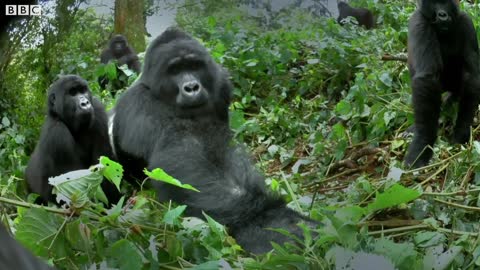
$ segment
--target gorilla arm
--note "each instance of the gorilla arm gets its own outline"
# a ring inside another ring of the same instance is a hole
[[[48,119],[43,128],[41,136],[38,144],[32,156],[29,161],[26,171],[26,178],[32,191],[39,194],[42,198],[46,200],[51,197],[52,186],[48,185],[48,177],[60,175],[65,172],[82,168],[80,159],[75,152],[75,142],[69,130],[62,122],[50,119]]]

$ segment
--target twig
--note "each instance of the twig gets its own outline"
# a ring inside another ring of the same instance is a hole
[[[444,204],[454,207],[466,210],[475,211],[476,211],[480,212],[480,207],[476,207],[468,206],[460,204],[450,202],[435,198],[434,197],[434,201]]]
[[[453,192],[443,193],[429,192],[431,193],[425,192],[421,195],[423,196],[456,196],[461,195],[459,196],[464,196],[470,193],[480,192],[480,189],[473,189],[468,191],[462,190]]]
[[[375,221],[368,221],[359,225],[365,225],[370,227],[374,226],[391,227],[396,227],[413,226],[423,224],[422,221],[418,220],[389,220],[379,221],[373,220]]]
[[[385,234],[394,233],[400,232],[417,230],[426,229],[430,228],[430,226],[425,224],[418,224],[420,225],[407,226],[396,228],[383,230],[370,232],[367,234],[370,236]]]
[[[422,186],[426,183],[433,179],[434,178],[440,173],[444,170],[450,165],[448,163],[446,164],[439,169],[433,174],[431,175],[426,179],[417,185],[416,188],[418,188]]]
[[[35,204],[28,203],[21,201],[9,199],[8,198],[0,197],[0,202],[7,203],[13,205],[29,208],[43,209],[49,212],[65,215],[70,216],[68,215],[72,215],[73,210],[66,209],[62,209],[50,207],[43,206]]]

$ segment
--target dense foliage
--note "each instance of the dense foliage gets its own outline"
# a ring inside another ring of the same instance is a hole
[[[246,145],[267,177],[268,185],[288,198],[291,206],[322,222],[317,238],[305,227],[306,239],[297,245],[276,246],[273,252],[256,258],[245,254],[220,224],[207,217],[207,222],[182,217],[184,206],[158,204],[152,190],[141,190],[109,209],[90,201],[95,194],[76,192],[98,184],[103,175],[117,183],[122,179],[108,168],[120,166],[104,158],[90,173],[84,174],[69,186],[59,187],[59,191],[71,195],[76,208],[69,210],[31,205],[34,196],[25,197],[23,170],[37,138],[45,108],[45,90],[56,74],[76,73],[88,80],[91,88],[110,108],[116,103],[107,90],[101,92],[96,81],[98,75],[111,72],[116,68],[100,66],[98,56],[113,22],[98,19],[91,10],[77,10],[66,31],[54,26],[54,18],[44,16],[29,22],[31,28],[7,70],[5,79],[6,93],[0,99],[9,105],[0,117],[0,178],[3,221],[16,231],[16,238],[36,254],[48,260],[60,269],[102,269],[106,266],[122,269],[217,269],[221,266],[242,269],[331,269],[336,263],[337,269],[358,269],[364,263],[377,269],[475,269],[480,266],[479,222],[480,200],[480,134],[476,120],[471,143],[461,146],[448,144],[452,107],[442,113],[442,130],[431,165],[419,170],[405,170],[401,161],[411,137],[406,131],[413,121],[409,75],[404,61],[384,61],[383,55],[401,55],[406,52],[407,22],[416,5],[410,1],[378,0],[357,0],[355,4],[370,7],[377,18],[378,28],[368,31],[351,24],[341,27],[331,18],[315,16],[301,9],[280,10],[267,24],[261,17],[251,16],[233,1],[188,0],[177,12],[177,23],[204,43],[216,60],[228,69],[235,86],[235,101],[231,108],[231,124],[238,142]],[[480,5],[462,1],[462,8],[472,16],[475,26],[480,29]],[[152,172],[152,178],[173,182],[162,170]],[[122,183],[123,191],[130,192],[129,187]],[[45,31],[32,30],[42,26]]]

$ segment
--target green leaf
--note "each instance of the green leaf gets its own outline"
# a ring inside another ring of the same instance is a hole
[[[100,158],[100,163],[104,166],[102,174],[105,177],[115,185],[120,192],[120,187],[121,181],[123,177],[123,167],[118,163],[109,159],[108,157],[102,156]]]
[[[373,248],[373,252],[376,254],[382,255],[390,259],[397,267],[403,265],[402,269],[416,269],[411,266],[415,264],[418,255],[415,249],[415,246],[411,243],[396,243],[391,240],[386,239],[382,238],[377,240],[374,244]]]
[[[183,184],[178,180],[169,175],[163,170],[159,168],[152,170],[151,172],[146,169],[144,169],[144,173],[150,178],[154,180],[159,181],[173,185],[181,188],[198,192],[201,192],[189,184]]]
[[[9,127],[11,123],[10,124],[10,120],[6,117],[4,116],[2,119],[2,125],[5,127]]]
[[[113,80],[117,78],[117,67],[115,63],[113,62],[111,62],[105,65],[105,70],[106,76],[109,80]]]
[[[235,110],[230,113],[230,126],[233,130],[237,130],[238,129],[245,123],[244,112],[239,110]]]
[[[143,264],[141,255],[135,245],[129,241],[125,239],[121,239],[115,243],[109,248],[108,252],[108,256],[115,261],[115,266],[122,270],[129,270],[142,269]]]
[[[372,212],[406,203],[416,199],[422,195],[419,191],[403,187],[403,185],[395,184],[389,188],[382,193],[377,193],[375,201],[369,204],[366,209],[371,213]]]
[[[442,244],[446,241],[446,238],[444,234],[437,232],[432,232],[426,231],[428,232],[419,232],[415,234],[414,241],[416,245],[422,248],[436,246]]]
[[[179,225],[181,222],[180,218],[187,206],[186,205],[182,205],[170,210],[165,213],[163,218],[163,222],[170,225]]]
[[[103,176],[98,172],[93,172],[87,169],[83,170],[79,170],[66,173],[59,176],[48,178],[49,184],[54,186],[53,193],[57,195],[57,202],[65,201],[77,208],[81,208],[86,204],[96,195],[101,183],[103,180]],[[105,202],[105,198],[98,198]]]
[[[335,108],[335,113],[339,115],[342,119],[347,120],[351,114],[352,112],[352,108],[350,103],[344,100],[343,100],[338,103],[337,104]]]
[[[446,270],[455,259],[459,255],[463,248],[459,246],[454,246],[448,249],[447,251],[443,252],[443,245],[439,245],[428,249],[425,256],[423,262],[424,269],[441,270]]]
[[[62,226],[63,220],[59,215],[50,213],[43,209],[31,208],[25,211],[24,211],[20,218],[17,220],[18,224],[15,238],[35,254],[42,257],[47,257],[52,252],[60,257],[66,255],[66,244],[64,236],[61,232],[57,235],[58,232]]]

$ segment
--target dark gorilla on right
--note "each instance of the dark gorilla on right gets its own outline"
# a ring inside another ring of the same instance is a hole
[[[143,168],[153,169],[161,168],[181,182],[190,184],[201,191],[196,192],[178,188],[174,186],[152,181],[161,201],[172,200],[178,203],[188,205],[187,214],[203,218],[202,211],[228,227],[230,233],[245,250],[255,253],[262,253],[271,250],[271,241],[282,243],[289,241],[289,238],[267,228],[282,228],[301,238],[303,234],[297,224],[303,222],[314,228],[317,223],[286,207],[285,201],[279,197],[271,194],[266,188],[263,176],[258,173],[247,154],[238,147],[231,145],[232,134],[229,128],[228,109],[232,93],[232,87],[227,74],[212,58],[202,45],[187,34],[175,28],[169,28],[151,43],[146,53],[143,73],[139,79],[119,100],[115,109],[113,124],[113,138],[115,150],[122,165],[126,166],[126,171],[134,172],[141,177]]]
[[[405,164],[414,168],[422,167],[427,165],[433,153],[432,148],[437,137],[438,121],[441,105],[441,91],[449,91],[454,99],[458,101],[459,106],[453,133],[453,143],[467,143],[470,138],[470,128],[479,103],[480,88],[479,55],[478,43],[475,29],[471,19],[466,13],[460,11],[458,0],[420,0],[418,8],[410,18],[408,32],[408,65],[410,72],[412,87],[412,98],[415,122],[414,126],[415,133],[405,158]]]

